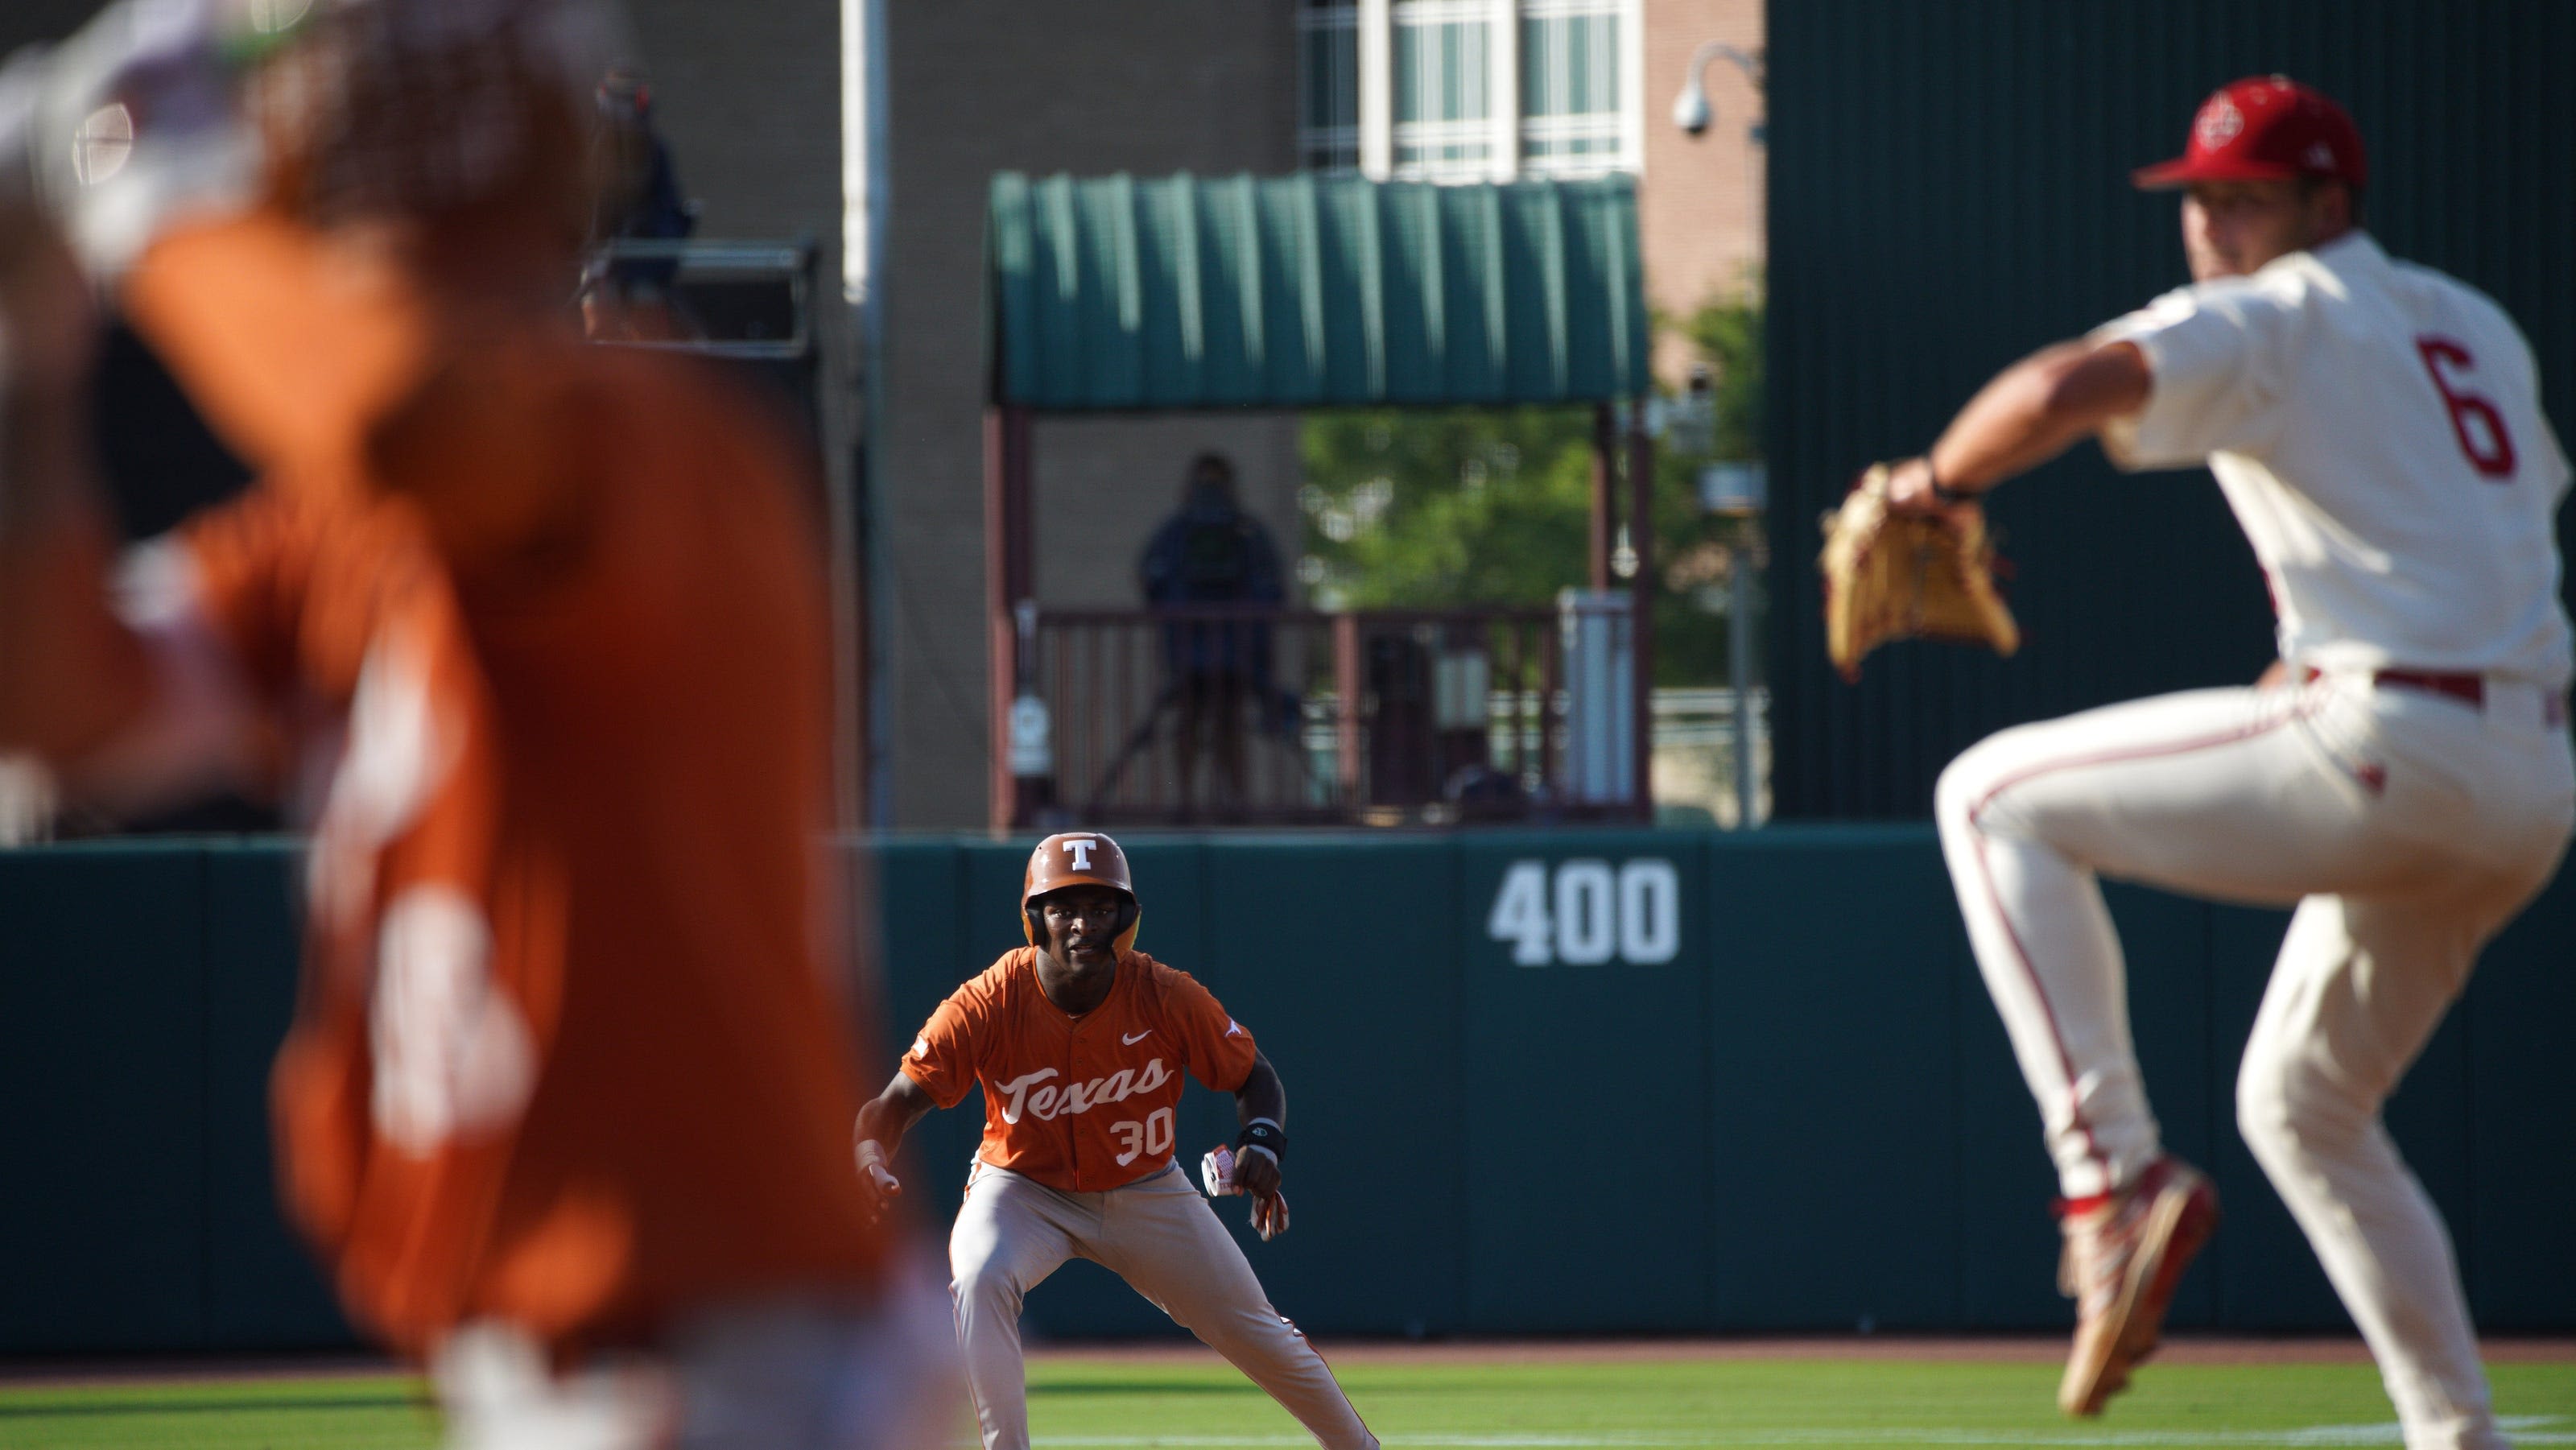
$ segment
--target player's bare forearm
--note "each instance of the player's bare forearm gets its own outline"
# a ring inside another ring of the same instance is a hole
[[[867,1219],[873,1224],[883,1216],[892,1200],[901,1197],[902,1187],[888,1163],[908,1128],[935,1105],[928,1093],[900,1070],[879,1096],[860,1108],[854,1131],[854,1158]]]
[[[105,590],[113,545],[94,509],[66,507],[24,497],[0,507],[0,747],[32,752],[60,765],[80,761],[142,713],[149,693],[149,672],[139,644],[108,609]],[[0,441],[0,476],[16,482],[32,477],[27,449]]]
[[[857,1117],[855,1136],[858,1141],[874,1141],[889,1157],[894,1153],[910,1127],[936,1106],[928,1093],[904,1073],[898,1071],[880,1095],[863,1106]]]
[[[149,672],[140,644],[108,608],[106,587],[115,545],[94,489],[88,439],[86,287],[58,241],[25,214],[0,215],[0,747],[29,750],[60,763],[78,760],[140,714],[149,695]]]
[[[2148,400],[2152,379],[2143,354],[2130,342],[2100,344],[2077,340],[2047,347],[2004,370],[1968,402],[1923,460],[1909,460],[1891,481],[1891,502],[1900,507],[1928,507],[1932,479],[1955,492],[1979,493],[2051,459],[2112,421],[2136,413]]]

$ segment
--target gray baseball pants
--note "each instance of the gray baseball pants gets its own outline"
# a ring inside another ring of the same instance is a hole
[[[1240,1248],[1177,1164],[1132,1184],[1104,1193],[1063,1193],[1015,1173],[978,1164],[953,1229],[950,1247],[956,1324],[986,1450],[1026,1450],[1030,1443],[1019,1320],[1026,1292],[1076,1255],[1106,1267],[1235,1365],[1290,1412],[1328,1450],[1376,1450],[1377,1444],[1322,1360],[1298,1330],[1272,1307]]]

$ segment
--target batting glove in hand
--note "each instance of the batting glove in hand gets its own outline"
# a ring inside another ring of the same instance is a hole
[[[902,1195],[901,1184],[885,1165],[885,1156],[881,1145],[871,1139],[861,1139],[856,1146],[857,1165],[871,1224],[881,1219],[888,1203]]]
[[[1236,1182],[1238,1167],[1236,1155],[1230,1147],[1220,1145],[1203,1156],[1202,1179],[1208,1194],[1213,1198],[1246,1194],[1248,1190]],[[1266,1194],[1253,1194],[1251,1221],[1260,1238],[1266,1242],[1288,1230],[1289,1215],[1284,1193],[1274,1189]]]

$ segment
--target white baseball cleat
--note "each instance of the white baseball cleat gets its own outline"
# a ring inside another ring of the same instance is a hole
[[[2083,1206],[2059,1206],[2065,1243],[2060,1269],[2060,1290],[2077,1301],[2078,1326],[2057,1402],[2064,1413],[2080,1416],[2098,1415],[2108,1399],[2127,1386],[2130,1370],[2158,1346],[2162,1321],[2182,1272],[2213,1231],[2218,1220],[2217,1195],[2205,1176],[2180,1160],[2167,1155],[2156,1160],[2129,1185]]]

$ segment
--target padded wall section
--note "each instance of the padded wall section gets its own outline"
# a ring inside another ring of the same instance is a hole
[[[1677,832],[1138,838],[1127,843],[1145,910],[1140,946],[1201,979],[1257,1038],[1290,1089],[1292,1234],[1260,1245],[1236,1200],[1219,1205],[1279,1309],[1318,1334],[2062,1330],[2071,1315],[2052,1287],[2056,1245],[2038,1117],[1971,955],[1928,827],[1839,825],[1736,835]],[[185,844],[0,853],[0,1334],[0,1354],[329,1349],[353,1338],[277,1206],[267,1139],[266,1070],[292,1006],[295,948],[286,847]],[[2576,1331],[2576,1253],[2561,1210],[2576,1186],[2576,1064],[2561,1040],[2576,1011],[2576,881],[2563,875],[2502,937],[2386,1112],[2392,1132],[2451,1225],[2478,1321],[2494,1332]],[[2166,1140],[2218,1178],[2226,1223],[2176,1299],[2177,1326],[2248,1331],[2344,1330],[2350,1322],[2234,1129],[2232,1081],[2286,918],[2113,885],[2105,893],[2128,955],[2134,1035]],[[852,848],[876,911],[863,935],[873,1072],[886,1073],[940,998],[1014,945],[1024,842],[897,838]],[[1178,1334],[1166,1317],[1098,1266],[1075,1262],[1030,1297],[1026,1327],[1039,1339]],[[980,1098],[918,1125],[899,1160],[924,1248],[939,1253],[980,1132]],[[1185,1098],[1179,1144],[1185,1165],[1235,1131],[1232,1099],[1200,1088]]]
[[[204,866],[195,852],[106,849],[0,853],[0,1104],[0,1178],[0,1352],[119,1352],[195,1346],[203,1337],[207,1313]]]

